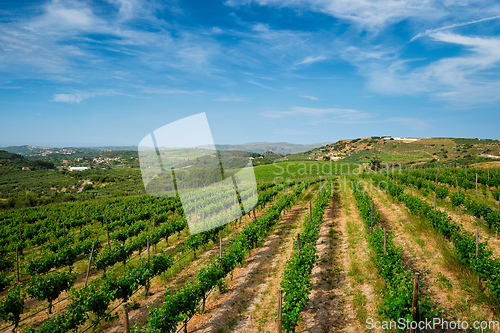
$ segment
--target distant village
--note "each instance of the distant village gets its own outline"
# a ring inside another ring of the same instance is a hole
[[[96,165],[96,166],[104,164],[108,166],[108,165],[112,164],[115,165],[119,163],[122,164],[122,158],[120,157],[108,158],[110,157],[94,157],[91,161],[90,163]],[[59,170],[78,171],[82,171],[87,170],[92,168],[89,166],[73,166],[67,165],[71,163],[69,160],[63,160],[62,162],[63,166],[59,166],[58,168]],[[82,158],[77,158],[73,161],[76,162],[81,162],[85,160]],[[88,161],[84,162],[88,163]]]

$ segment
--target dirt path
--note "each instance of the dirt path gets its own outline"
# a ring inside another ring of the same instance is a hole
[[[299,326],[297,332],[309,332],[313,333],[334,332],[342,332],[347,322],[344,316],[344,308],[345,304],[344,297],[345,273],[344,275],[339,261],[340,259],[341,249],[340,247],[342,235],[339,229],[339,199],[336,197],[332,197],[325,211],[324,220],[319,232],[319,236],[316,246],[318,257],[317,264],[313,267],[311,278],[312,288],[308,303],[302,314],[302,322]]]
[[[253,250],[244,267],[235,269],[233,280],[226,279],[227,292],[221,295],[215,294],[207,303],[206,312],[193,318],[188,325],[188,332],[239,332],[276,331],[274,315],[276,311],[277,291],[282,278],[283,266],[292,249],[292,239],[296,238],[297,228],[306,212],[303,204],[299,204],[292,207],[291,211],[286,213],[280,222],[261,247]]]
[[[354,199],[351,188],[347,187],[341,192],[340,201],[340,209],[338,221],[339,235],[339,256],[340,268],[342,272],[342,279],[345,281],[342,287],[342,291],[344,307],[345,326],[343,332],[365,332],[366,322],[367,318],[378,319],[377,310],[377,305],[380,301],[379,296],[384,284],[384,282],[378,274],[374,265],[374,260],[375,255],[368,243],[363,222],[355,205]],[[372,330],[369,332],[381,332],[378,330]]]
[[[374,189],[372,193],[375,205],[385,223],[386,227],[391,229],[394,235],[393,242],[402,248],[405,260],[409,261],[412,267],[420,272],[420,278],[430,291],[429,295],[432,301],[437,305],[440,310],[439,316],[443,318],[457,318],[461,320],[495,319],[495,314],[484,299],[488,298],[478,286],[475,274],[461,264],[453,253],[452,245],[447,241],[423,220],[412,215],[409,211],[390,199],[380,190]]]

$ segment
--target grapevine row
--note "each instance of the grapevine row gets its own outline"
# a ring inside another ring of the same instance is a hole
[[[404,188],[389,180],[387,190],[389,194],[401,202],[405,204],[412,214],[421,216],[427,219],[435,229],[436,229],[447,239],[453,243],[455,252],[462,263],[468,266],[482,278],[486,280],[489,289],[496,299],[500,301],[500,270],[500,260],[492,256],[492,251],[488,246],[487,241],[477,243],[477,249],[475,236],[471,233],[464,230],[462,226],[454,222],[447,213],[439,210],[435,211],[431,205],[419,198],[409,194],[404,194]],[[384,181],[380,176],[373,176],[374,181]]]
[[[298,244],[294,242],[294,251],[286,264],[283,279],[281,283],[284,293],[284,301],[282,313],[282,326],[286,332],[294,332],[299,318],[299,314],[307,303],[311,289],[310,276],[317,258],[316,251],[316,242],[319,236],[319,231],[320,227],[323,222],[324,209],[327,204],[330,192],[327,187],[320,187],[317,198],[314,203],[314,207],[310,216],[308,213],[303,222],[303,232],[300,241],[300,252],[298,249]]]

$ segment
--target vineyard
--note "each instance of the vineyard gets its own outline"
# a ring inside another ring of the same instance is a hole
[[[94,332],[338,332],[391,331],[434,332],[427,329],[412,328],[410,324],[438,318],[449,325],[434,331],[456,332],[450,323],[467,321],[469,332],[499,332],[500,308],[500,175],[498,169],[462,168],[383,169],[376,172],[348,165],[348,172],[342,168],[323,172],[308,167],[308,173],[271,181],[271,166],[262,166],[257,193],[245,193],[245,198],[257,203],[248,213],[234,211],[233,201],[224,202],[222,194],[213,196],[203,193],[183,207],[179,198],[163,198],[141,195],[52,204],[0,211],[0,331],[33,333]],[[186,217],[203,219],[203,232],[190,234]],[[232,209],[222,212],[213,210],[217,201]],[[210,229],[210,222],[221,226]],[[196,207],[208,207],[202,213]]]

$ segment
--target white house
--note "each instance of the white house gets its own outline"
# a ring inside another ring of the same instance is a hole
[[[72,171],[82,171],[90,169],[90,167],[69,167],[69,170]]]

